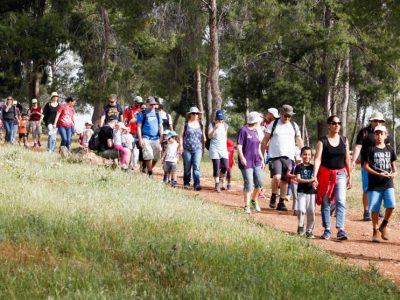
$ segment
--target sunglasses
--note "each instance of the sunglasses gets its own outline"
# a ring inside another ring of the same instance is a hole
[[[384,123],[384,121],[380,120],[372,120],[373,122],[380,123]]]
[[[285,113],[284,117],[289,119],[289,118],[293,117],[290,115],[286,115]]]
[[[150,104],[150,106],[155,106],[159,104],[157,104]]]
[[[193,113],[189,113],[192,115],[199,115],[199,113],[191,112]]]
[[[7,98],[7,100],[14,100],[11,98]]]
[[[339,122],[330,122],[330,125],[341,125],[341,124],[340,120]]]

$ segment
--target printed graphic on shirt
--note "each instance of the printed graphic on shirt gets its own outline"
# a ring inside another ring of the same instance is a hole
[[[375,152],[373,155],[373,166],[377,171],[381,172],[385,171],[391,173],[392,170],[391,165],[391,155],[389,151],[384,151],[386,152]]]

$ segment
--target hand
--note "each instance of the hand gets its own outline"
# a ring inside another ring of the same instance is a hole
[[[140,139],[139,141],[139,145],[143,150],[144,147],[144,143],[143,139]]]
[[[387,178],[391,178],[392,176],[392,174],[387,172],[383,172],[385,173],[380,173],[381,176]]]
[[[243,166],[247,166],[247,162],[246,158],[242,157],[244,158],[240,158],[240,161]]]
[[[391,175],[392,178],[396,177],[397,173],[398,172],[393,172]]]
[[[352,185],[351,178],[348,178],[347,181],[347,189],[351,189],[352,187]]]
[[[312,187],[316,190],[317,190],[318,184],[315,180],[312,184]]]
[[[265,167],[265,164],[263,160],[262,159],[261,164],[262,169],[266,168]]]
[[[178,154],[181,155],[183,154],[183,148],[184,147],[180,146],[178,148]]]
[[[214,126],[215,129],[218,129],[220,127],[221,123],[220,122],[216,122]]]
[[[350,164],[350,170],[352,173],[355,168],[355,163],[353,160]]]

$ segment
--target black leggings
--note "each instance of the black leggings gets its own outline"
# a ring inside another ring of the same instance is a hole
[[[220,173],[221,173],[224,177],[226,173],[228,168],[228,159],[224,158],[220,158],[222,159],[212,159],[213,167],[213,177],[219,177]],[[221,170],[220,168],[221,165]]]

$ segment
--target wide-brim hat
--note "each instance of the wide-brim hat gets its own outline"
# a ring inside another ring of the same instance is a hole
[[[187,113],[188,114],[195,113],[199,113],[200,114],[201,113],[199,109],[196,107],[191,107]]]
[[[285,105],[282,106],[280,110],[280,113],[291,116],[295,114],[293,110],[293,107],[290,105],[285,104]]]
[[[380,112],[373,112],[369,120],[370,121],[376,120],[380,121],[385,122],[385,120],[383,114]]]
[[[56,92],[52,92],[50,98],[56,97],[60,97],[58,93]]]
[[[253,124],[262,122],[263,119],[260,117],[260,113],[258,112],[252,111],[254,112],[250,112],[247,117],[247,124]]]

